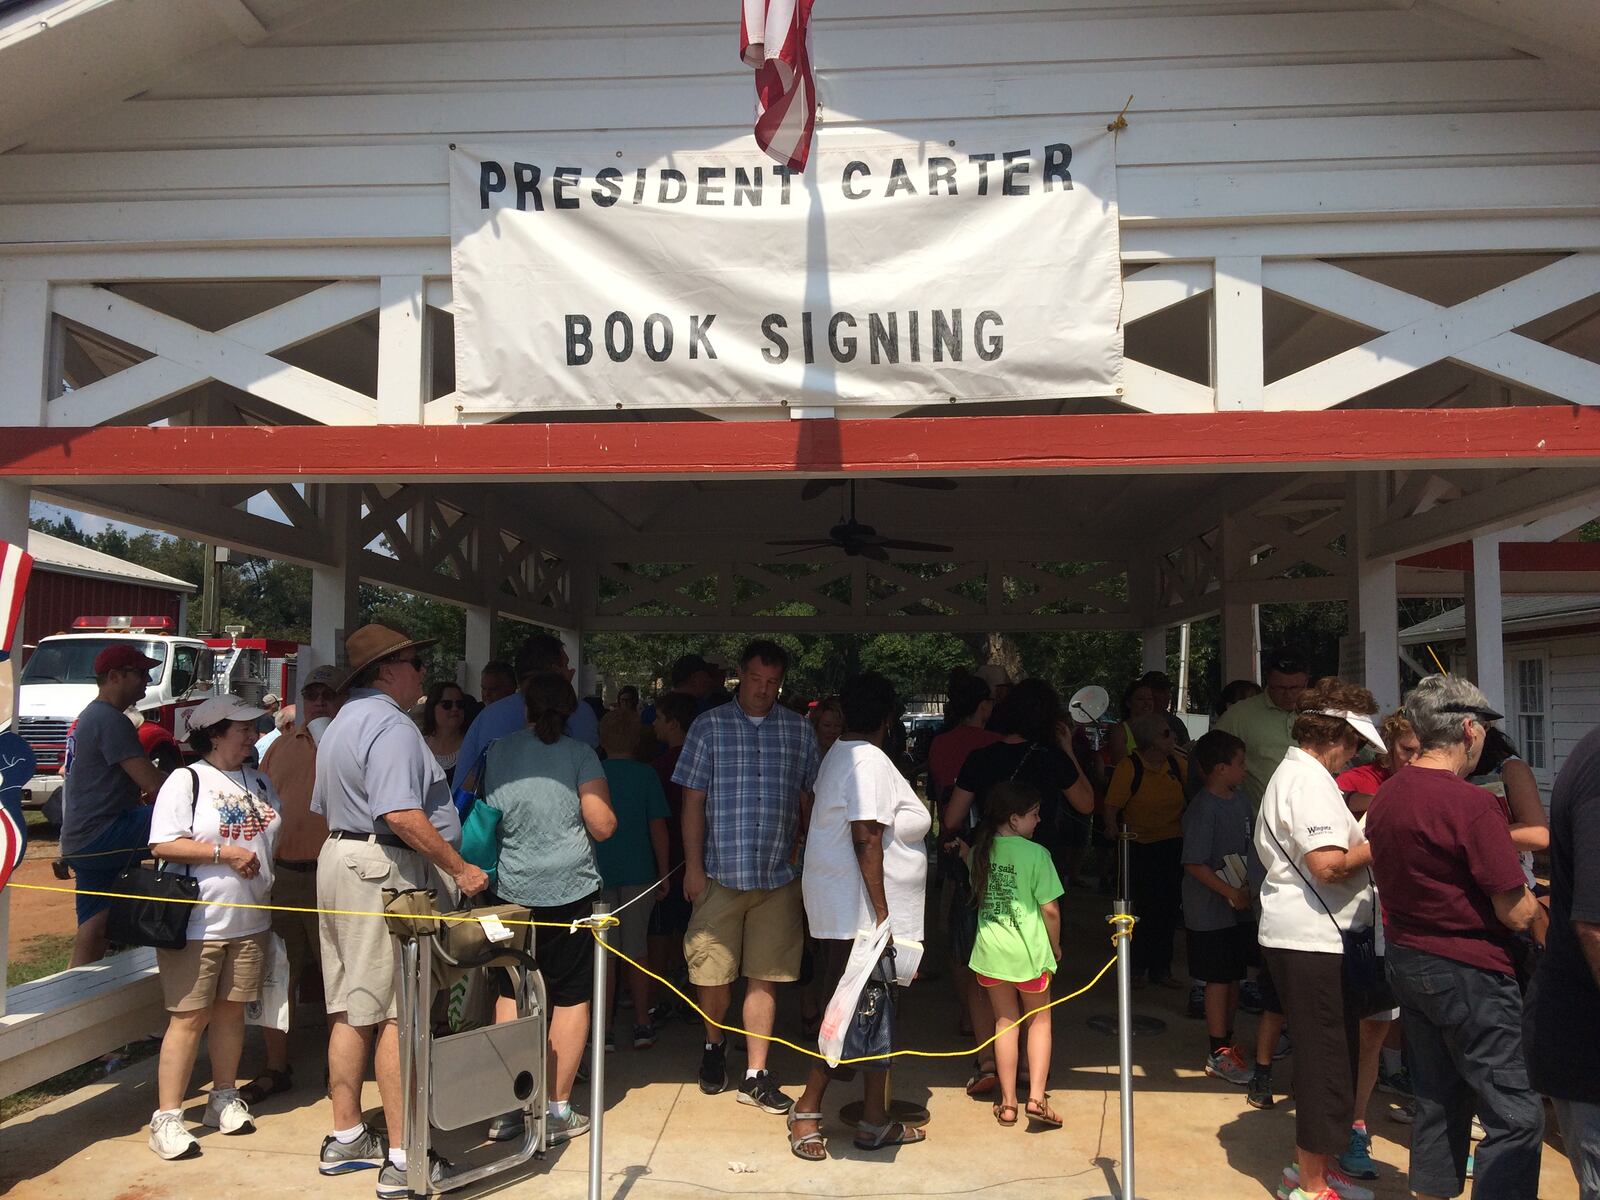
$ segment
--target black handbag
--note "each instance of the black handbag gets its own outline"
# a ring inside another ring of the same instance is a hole
[[[887,1056],[894,1050],[895,992],[894,948],[890,945],[884,952],[863,986],[850,1021],[845,1030],[840,1058],[858,1069],[887,1070],[892,1062]]]
[[[127,868],[117,877],[114,889],[129,898],[112,899],[108,916],[107,936],[111,943],[124,946],[142,946],[173,950],[184,949],[187,943],[187,927],[200,894],[199,881],[186,864],[181,873],[165,869],[158,859],[153,866],[140,863]],[[191,805],[191,826],[199,785],[198,777],[192,768],[185,768],[195,785]]]

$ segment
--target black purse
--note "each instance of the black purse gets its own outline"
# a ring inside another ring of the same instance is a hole
[[[840,1058],[848,1062],[853,1069],[887,1070],[892,1062],[887,1056],[894,1050],[895,994],[894,948],[886,948],[863,986],[850,1021],[845,1030]]]
[[[107,935],[110,942],[121,946],[145,946],[160,949],[178,950],[187,947],[187,927],[200,892],[199,881],[185,864],[182,874],[164,869],[158,859],[154,865],[137,864],[126,869],[117,877],[114,889],[128,898],[112,899],[108,917]],[[194,785],[191,807],[191,826],[199,785],[198,777],[192,768],[184,768],[190,775]]]

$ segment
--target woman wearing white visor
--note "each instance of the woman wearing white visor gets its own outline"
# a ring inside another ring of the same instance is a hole
[[[1381,994],[1382,979],[1374,942],[1377,919],[1370,871],[1371,851],[1335,780],[1366,741],[1381,753],[1385,747],[1370,718],[1378,707],[1368,690],[1337,678],[1325,678],[1302,693],[1291,733],[1295,741],[1265,787],[1255,833],[1255,847],[1267,872],[1260,892],[1259,942],[1294,1036],[1293,1089],[1296,1100],[1296,1162],[1285,1169],[1279,1195],[1294,1200],[1372,1200],[1373,1194],[1337,1169],[1337,1157],[1347,1148],[1358,1058],[1360,1018],[1393,1002]]]

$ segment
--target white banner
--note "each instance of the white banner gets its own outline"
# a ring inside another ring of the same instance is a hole
[[[586,147],[454,148],[450,158],[457,401],[466,412],[780,405],[897,405],[1116,395],[1121,384],[1120,264],[1112,137],[1041,123],[1007,123],[958,139],[930,140],[846,131],[819,139],[805,175],[794,175],[751,149],[626,153],[598,140]]]

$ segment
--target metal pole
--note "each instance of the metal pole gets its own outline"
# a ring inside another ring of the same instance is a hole
[[[1124,922],[1121,927],[1122,936],[1117,939],[1118,1023],[1120,1090],[1120,1117],[1123,1200],[1136,1200],[1133,1127],[1132,994],[1131,928]],[[1120,878],[1119,895],[1114,905],[1114,913],[1119,916],[1132,916],[1132,907],[1129,898],[1129,846],[1132,836],[1126,828],[1119,832]]]
[[[607,990],[608,952],[603,948],[609,938],[609,930],[601,925],[594,930],[594,935],[600,944],[595,947],[593,978],[591,1070],[590,1075],[590,1104],[591,1114],[588,1200],[600,1200],[603,1177],[603,1134],[605,1051],[605,1026],[607,1015]],[[608,915],[610,911],[608,903],[596,901],[591,912],[596,917]]]

